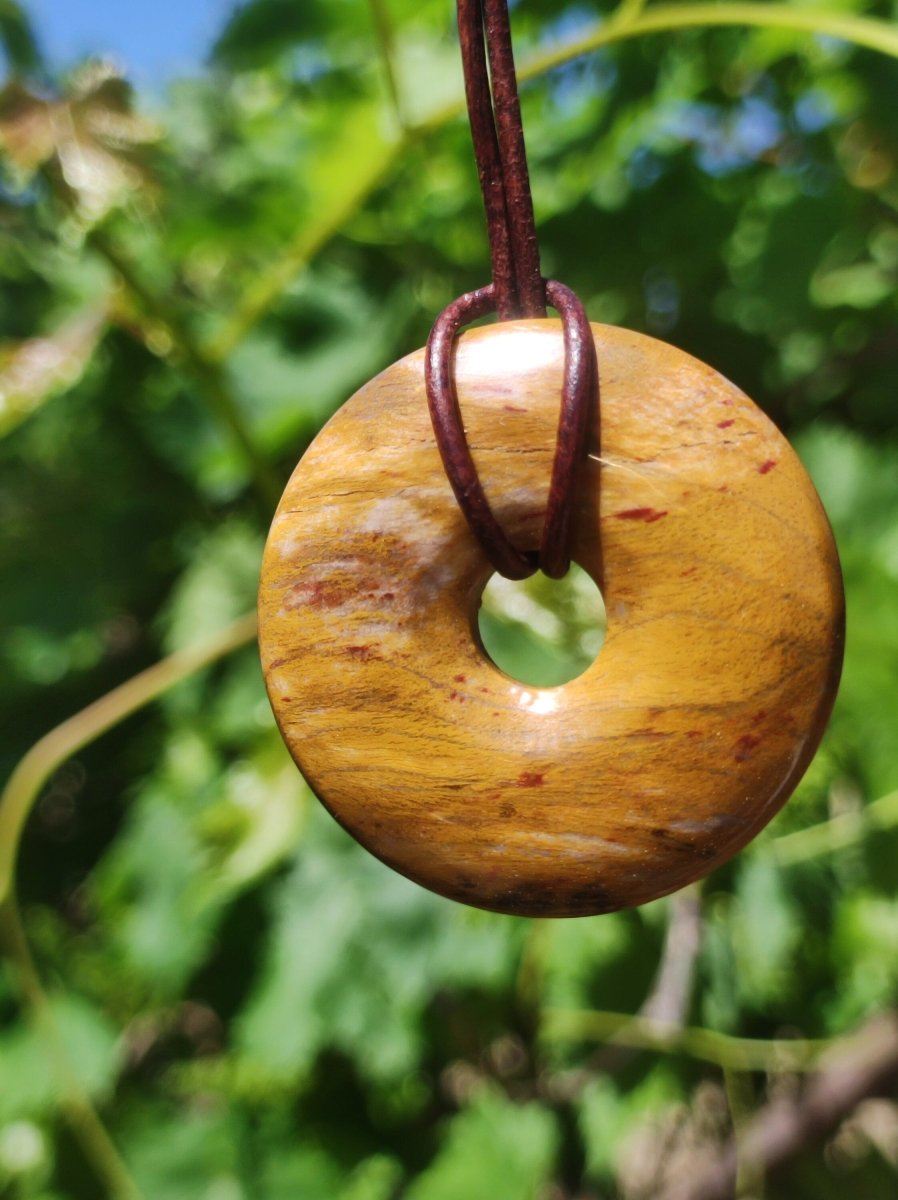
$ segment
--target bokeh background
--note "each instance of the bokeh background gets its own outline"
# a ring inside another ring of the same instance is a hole
[[[422,892],[357,849],[311,798],[278,740],[259,676],[250,614],[267,521],[292,466],[319,426],[362,381],[423,342],[438,310],[488,276],[485,233],[463,106],[451,0],[185,0],[181,4],[1,0],[6,82],[0,97],[0,650],[3,720],[0,832],[0,1196],[7,1200],[669,1200],[894,1198],[898,1184],[898,1102],[888,1073],[898,1064],[898,615],[898,5],[886,0],[719,4],[520,0],[513,12],[544,271],[577,289],[593,318],[651,332],[708,361],[749,392],[792,438],[825,500],[842,553],[850,615],[845,677],[829,734],[794,799],[755,844],[698,888],[642,909],[594,919],[533,922],[473,911]],[[594,636],[573,592],[558,606],[542,584],[491,619],[524,665],[576,659]]]

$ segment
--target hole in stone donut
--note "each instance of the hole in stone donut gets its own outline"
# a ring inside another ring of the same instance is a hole
[[[477,620],[480,636],[485,651],[499,669],[520,682],[543,687],[557,686],[578,677],[594,662],[604,641],[606,624],[605,608],[601,592],[590,576],[575,563],[562,580],[553,580],[539,572],[524,581],[512,581],[494,573],[483,591]]]

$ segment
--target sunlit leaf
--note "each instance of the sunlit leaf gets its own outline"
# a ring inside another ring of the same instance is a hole
[[[105,307],[97,307],[78,314],[47,336],[33,338],[0,348],[0,436],[8,432],[44,402],[76,383],[89,363],[105,327],[107,316]]]
[[[550,1171],[558,1136],[555,1120],[550,1111],[536,1104],[514,1104],[497,1092],[484,1090],[477,1095],[469,1107],[448,1123],[443,1144],[434,1161],[413,1183],[406,1193],[408,1200],[455,1200],[462,1195],[474,1200],[535,1200]]]
[[[50,161],[57,168],[62,185],[73,199],[79,216],[89,223],[97,221],[136,188],[147,186],[150,179],[134,151],[159,137],[159,125],[133,112],[130,88],[114,67],[101,62],[85,64],[74,76],[65,99],[46,99],[13,82],[0,93],[0,143],[13,162],[27,175]]]

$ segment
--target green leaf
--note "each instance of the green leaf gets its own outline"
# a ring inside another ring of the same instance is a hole
[[[638,1135],[640,1125],[655,1120],[660,1112],[676,1103],[680,1095],[678,1081],[669,1065],[661,1063],[656,1065],[633,1087],[626,1089],[610,1078],[598,1077],[590,1080],[577,1100],[578,1123],[582,1133],[586,1154],[586,1172],[589,1177],[600,1182],[612,1182],[616,1173],[616,1164],[627,1139]]]
[[[534,1200],[552,1170],[559,1139],[555,1118],[549,1110],[535,1103],[515,1104],[497,1090],[483,1088],[465,1110],[448,1123],[443,1143],[434,1161],[409,1187],[406,1194],[407,1200],[456,1200],[463,1196],[468,1200]]]
[[[24,1117],[40,1117],[57,1111],[66,1093],[66,1080],[70,1071],[88,1095],[101,1102],[109,1098],[122,1063],[122,1048],[117,1031],[100,1011],[84,1000],[68,994],[58,994],[52,997],[50,1013],[55,1029],[52,1042],[47,1035],[46,1027],[22,1026],[0,1037],[0,1125]],[[66,1059],[66,1067],[60,1067],[55,1046],[56,1039]]]
[[[0,40],[10,66],[22,73],[36,72],[41,66],[41,56],[34,30],[28,17],[20,4],[13,0],[0,0]]]
[[[426,1016],[434,994],[467,988],[500,989],[511,977],[522,926],[506,918],[474,912],[424,891],[387,868],[354,843],[316,806],[312,813],[294,870],[277,893],[273,927],[260,979],[236,1026],[239,1055],[268,1071],[279,1082],[304,1076],[324,1048],[336,1048],[351,1056],[366,1079],[395,1081],[413,1068],[422,1049]]]
[[[300,42],[322,36],[328,29],[345,27],[344,21],[330,19],[328,7],[335,8],[343,18],[349,6],[345,0],[340,0],[329,6],[318,0],[305,0],[300,6],[290,0],[248,0],[237,7],[214,44],[212,55],[214,61],[235,69],[250,69],[287,54]],[[364,16],[364,10],[357,2],[350,6],[357,15]]]
[[[542,1003],[545,1007],[579,1009],[591,1007],[596,1001],[603,1007],[626,1011],[630,984],[624,968],[628,951],[639,942],[639,918],[630,913],[613,913],[602,917],[568,921],[548,922],[540,926],[536,943],[539,962],[537,967]]]
[[[376,1155],[364,1161],[355,1171],[339,1194],[339,1200],[388,1200],[395,1195],[397,1187],[402,1175],[402,1168],[396,1160],[385,1155]]]
[[[333,271],[323,277],[316,274],[304,278],[289,289],[278,307],[288,335],[269,329],[256,330],[245,339],[232,356],[229,369],[236,393],[240,396],[261,442],[272,447],[295,447],[299,439],[308,440],[351,394],[384,366],[384,349],[407,318],[411,305],[405,291],[395,291],[388,300],[376,303],[351,277]]]
[[[801,938],[801,922],[796,904],[788,892],[781,872],[769,859],[757,855],[745,857],[741,862],[737,887],[737,902],[732,918],[736,977],[739,993],[748,1005],[761,1008],[787,993],[794,952]]]
[[[838,910],[833,947],[833,958],[840,975],[838,993],[829,1003],[830,1017],[839,1028],[850,1027],[890,1002],[898,985],[898,899],[862,893],[844,898]]]
[[[162,616],[162,622],[166,630],[166,648],[171,651],[194,644],[212,629],[222,628],[254,606],[263,546],[260,533],[238,520],[226,521],[191,548],[189,563],[175,585]]]

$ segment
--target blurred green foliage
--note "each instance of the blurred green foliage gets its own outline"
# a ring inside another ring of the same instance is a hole
[[[586,921],[530,922],[468,910],[423,892],[361,852],[316,805],[281,747],[248,645],[166,691],[161,701],[60,764],[41,791],[20,852],[18,898],[48,998],[44,1007],[6,907],[7,960],[0,970],[0,1197],[15,1200],[91,1200],[100,1194],[163,1200],[639,1200],[718,1147],[749,1111],[795,1084],[776,1064],[746,1074],[668,1047],[596,1049],[582,1013],[652,1013],[672,960],[684,967],[673,1023],[760,1039],[841,1036],[898,1000],[897,816],[864,828],[866,806],[898,787],[898,311],[898,61],[793,27],[772,4],[772,28],[687,29],[670,36],[619,37],[597,1],[520,0],[514,16],[544,271],[578,290],[592,316],[668,338],[741,384],[791,435],[824,496],[840,544],[850,612],[844,686],[825,743],[792,802],[758,842],[702,888],[694,949],[677,950],[678,901]],[[45,731],[166,653],[192,645],[251,607],[267,519],[290,468],[321,424],[363,380],[424,341],[434,315],[454,296],[486,281],[487,249],[466,126],[450,0],[248,0],[224,24],[206,70],[156,96],[134,96],[117,69],[92,61],[50,80],[26,12],[4,0],[0,20],[10,77],[0,97],[0,541],[5,775]],[[769,1200],[894,1197],[898,1175],[898,1105],[886,1102],[850,1136],[807,1150],[766,1186]],[[538,630],[519,653],[521,671],[574,660],[594,622],[577,607],[552,614],[538,580],[525,607],[487,618],[507,641],[523,610]],[[885,49],[896,5],[834,0],[820,13],[877,18]],[[543,48],[595,40],[608,44],[537,70]],[[805,826],[830,820],[849,837],[803,841]],[[121,1175],[86,1100],[97,1106],[127,1167]],[[71,1099],[73,1072],[88,1109]]]

